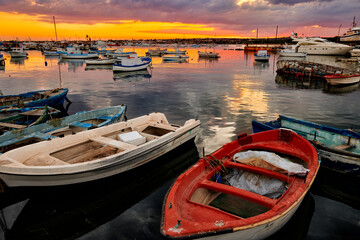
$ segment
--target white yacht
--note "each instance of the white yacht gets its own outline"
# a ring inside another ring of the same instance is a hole
[[[11,48],[11,52],[10,50],[9,53],[11,57],[12,58],[27,57],[28,55],[29,54],[25,51],[24,50],[22,46],[18,47],[15,47]]]
[[[343,44],[342,44],[331,42],[326,39],[320,38],[309,38],[298,41],[297,46],[299,46],[298,51],[299,52],[305,52],[309,55],[344,55],[349,52],[352,48],[353,47]]]

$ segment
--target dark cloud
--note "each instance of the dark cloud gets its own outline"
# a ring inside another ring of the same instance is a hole
[[[267,1],[273,4],[279,4],[290,5],[294,5],[299,3],[303,3],[318,2],[330,2],[334,0],[269,0]]]

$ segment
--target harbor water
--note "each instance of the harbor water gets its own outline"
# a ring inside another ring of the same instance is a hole
[[[284,115],[335,127],[360,131],[360,93],[359,84],[342,87],[331,87],[321,80],[300,79],[276,75],[277,54],[272,54],[268,63],[254,61],[253,53],[240,51],[215,49],[220,55],[219,59],[198,58],[197,49],[188,48],[189,59],[181,62],[163,62],[162,57],[153,57],[152,67],[146,71],[113,73],[111,66],[87,66],[84,60],[60,60],[56,57],[46,57],[39,51],[28,51],[29,58],[12,59],[5,51],[6,65],[0,72],[0,89],[3,95],[16,94],[36,90],[63,87],[69,89],[68,98],[71,103],[65,101],[63,110],[69,115],[77,112],[124,104],[128,106],[127,117],[132,118],[153,112],[163,112],[171,123],[182,124],[191,117],[201,120],[201,130],[194,143],[190,142],[148,164],[97,184],[90,184],[78,192],[64,190],[60,192],[19,192],[0,195],[0,239],[138,239],[163,239],[160,233],[161,210],[165,194],[179,175],[198,160],[200,155],[210,153],[236,138],[239,133],[252,133],[251,120],[264,121],[276,120],[278,115]],[[357,239],[360,235],[360,179],[321,167],[313,186],[295,215],[287,225],[269,239]],[[333,56],[306,56],[308,61],[360,70],[359,64],[339,62]],[[143,57],[148,48],[130,48],[123,51],[134,50]]]

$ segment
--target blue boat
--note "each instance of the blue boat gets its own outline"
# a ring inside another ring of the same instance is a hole
[[[8,131],[16,129],[23,129],[38,124],[42,123],[46,121],[50,118],[56,117],[60,115],[61,111],[47,106],[41,107],[17,108],[12,108],[0,109],[0,135]]]
[[[0,96],[0,109],[12,107],[26,108],[27,107],[48,106],[55,107],[61,105],[64,101],[68,92],[68,88],[57,88],[55,89],[45,90],[29,92],[16,95],[4,95]]]
[[[324,166],[341,172],[350,173],[360,176],[360,134],[352,130],[345,130],[323,125],[279,115],[278,119],[273,121],[262,123],[256,121],[252,121],[253,132],[255,133],[280,128],[286,128],[294,131],[312,143],[317,148],[322,160],[322,166]]]
[[[49,140],[58,137],[62,137],[91,129],[126,120],[126,113],[127,105],[120,105],[96,110],[79,112],[73,115],[67,116],[66,117],[53,119],[46,122],[28,128],[10,131],[0,136],[0,154],[13,149],[33,143]]]

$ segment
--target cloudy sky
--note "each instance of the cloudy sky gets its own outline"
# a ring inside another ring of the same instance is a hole
[[[123,39],[193,37],[256,37],[256,28],[260,37],[271,37],[275,36],[277,25],[279,29],[278,36],[288,36],[293,31],[306,36],[336,36],[339,30],[342,35],[351,25],[354,16],[360,22],[360,0],[57,0],[0,0],[0,18],[3,24],[0,33],[0,39],[6,40],[15,38],[24,39],[55,39],[53,16],[55,16],[59,39],[81,39],[88,35],[94,39]]]

